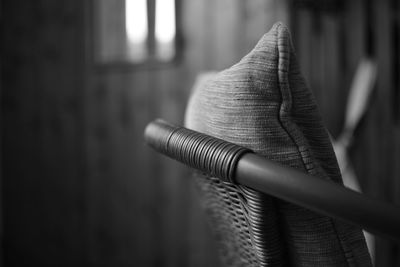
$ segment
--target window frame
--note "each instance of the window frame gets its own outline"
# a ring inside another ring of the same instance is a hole
[[[182,31],[182,17],[181,12],[182,4],[182,0],[175,0],[175,23],[176,29],[174,43],[175,53],[171,59],[167,60],[158,59],[155,55],[155,48],[156,44],[155,39],[155,8],[156,0],[147,0],[148,10],[148,35],[147,46],[149,50],[149,56],[144,60],[139,62],[135,62],[128,59],[124,60],[115,58],[108,60],[102,60],[101,56],[100,33],[101,29],[99,23],[100,19],[99,2],[95,0],[91,0],[89,7],[90,11],[88,15],[90,19],[89,27],[89,38],[88,42],[92,52],[90,56],[91,65],[97,69],[103,70],[106,69],[133,70],[146,70],[167,68],[176,67],[182,62],[184,45],[184,41]]]

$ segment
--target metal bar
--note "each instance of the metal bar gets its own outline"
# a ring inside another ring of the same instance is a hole
[[[373,199],[344,187],[331,181],[321,179],[266,159],[243,147],[194,131],[181,127],[175,126],[161,120],[156,120],[148,125],[145,132],[145,139],[148,144],[158,151],[189,166],[197,169],[228,182],[238,183],[298,205],[328,216],[346,221],[373,233],[385,236],[391,239],[400,240],[400,207]]]

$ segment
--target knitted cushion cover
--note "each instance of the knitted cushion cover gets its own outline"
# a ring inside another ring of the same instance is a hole
[[[341,184],[341,176],[331,144],[314,99],[299,70],[288,29],[281,23],[276,23],[268,33],[264,35],[252,51],[239,62],[230,68],[195,86],[188,104],[185,121],[186,127],[247,147],[267,158],[298,169],[323,179],[329,179]],[[371,262],[361,229],[338,220],[315,213],[306,209],[242,186],[222,182],[217,178],[196,174],[204,207],[212,222],[216,237],[220,245],[222,260],[228,266],[371,266]]]

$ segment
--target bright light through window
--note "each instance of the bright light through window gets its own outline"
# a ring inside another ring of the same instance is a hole
[[[180,27],[176,27],[176,22],[180,20],[177,17],[181,0],[93,0],[96,23],[96,28],[94,32],[96,40],[94,44],[96,47],[96,60],[101,63],[132,63],[135,65],[148,66],[157,65],[158,63],[174,61],[180,50],[176,48],[180,45],[179,31]]]
[[[126,26],[126,31],[128,44],[129,54],[130,58],[136,60],[142,60],[146,55],[147,51],[148,25],[148,20],[147,16],[148,12],[147,7],[147,0],[125,0],[125,12],[126,20],[125,18]]]
[[[148,32],[147,17],[147,0],[126,0],[126,29],[128,40],[133,43],[141,43],[146,41]]]
[[[175,37],[175,31],[176,33],[175,24],[175,5],[174,0],[157,0],[156,3],[156,26],[155,30],[156,40],[161,43],[169,43],[173,41]]]
[[[155,21],[155,36],[157,52],[157,56],[162,59],[168,59],[172,58],[175,52],[174,49],[174,44],[176,32],[175,17],[175,0],[156,0]]]

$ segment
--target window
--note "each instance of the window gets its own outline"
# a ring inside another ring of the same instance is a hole
[[[175,15],[175,0],[156,0],[155,21],[155,33],[156,53],[158,58],[166,60],[171,59],[175,53],[174,44],[176,34]]]
[[[177,31],[176,0],[94,0],[95,20],[95,56],[96,62],[105,63],[124,63],[139,64],[151,62],[167,62],[171,61],[176,57]]]
[[[144,60],[149,52],[147,48],[148,32],[148,17],[147,0],[125,0],[125,26],[127,46],[128,59],[131,59],[133,61],[140,61]]]

